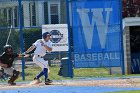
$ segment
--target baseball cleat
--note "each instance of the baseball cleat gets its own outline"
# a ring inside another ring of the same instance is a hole
[[[50,85],[53,81],[49,79],[46,79],[45,81],[45,85]]]

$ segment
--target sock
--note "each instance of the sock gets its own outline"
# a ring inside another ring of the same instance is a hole
[[[46,68],[44,68],[44,72],[45,80],[48,79],[48,69]]]
[[[43,75],[44,75],[44,69],[35,77],[38,79]]]

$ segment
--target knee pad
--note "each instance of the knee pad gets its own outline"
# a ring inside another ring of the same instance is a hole
[[[13,70],[13,75],[14,77],[18,77],[20,73],[19,71]]]

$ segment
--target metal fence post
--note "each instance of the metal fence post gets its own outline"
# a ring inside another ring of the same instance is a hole
[[[23,22],[22,17],[22,3],[21,5],[22,0],[18,0],[19,6],[19,22],[20,36],[20,43],[21,53],[25,52],[24,51],[23,46],[23,34],[22,27],[23,29],[22,25],[23,27],[22,20]],[[25,80],[24,68],[25,64],[24,58],[22,58],[21,62],[22,60],[22,80]]]
[[[123,41],[123,30],[122,26],[123,28],[122,23],[122,0],[119,0],[120,4],[119,2],[120,6],[120,20],[121,18],[120,22],[121,36],[121,55],[122,53],[121,58],[121,64],[122,62],[121,66],[122,70],[122,75],[126,74],[125,73],[125,69],[124,60],[124,54]]]
[[[71,47],[70,40],[71,42],[70,31],[70,23],[69,10],[69,2],[70,1],[66,0],[66,17],[68,28],[68,41],[69,45],[68,56],[68,69],[69,75],[72,79],[73,75],[73,70],[71,56]]]

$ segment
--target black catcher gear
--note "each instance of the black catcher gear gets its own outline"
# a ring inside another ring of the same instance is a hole
[[[18,77],[20,73],[19,71],[13,70],[13,75],[10,79],[9,77],[8,83],[11,85],[15,85],[17,84],[13,82],[18,78]]]
[[[9,54],[13,53],[13,49],[11,45],[6,45],[2,48],[4,48],[4,52],[7,54]]]

